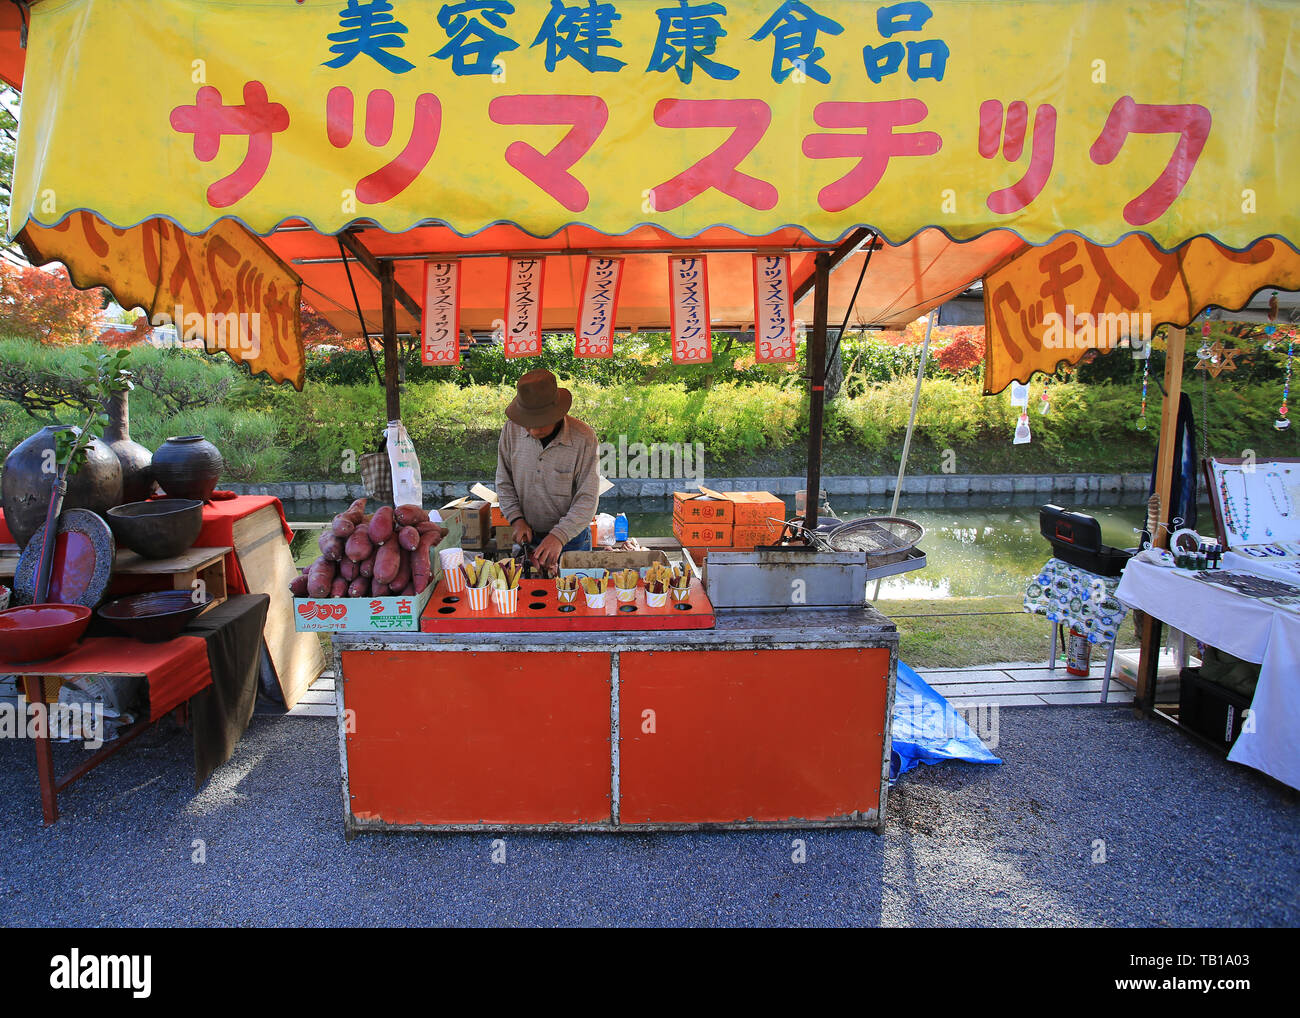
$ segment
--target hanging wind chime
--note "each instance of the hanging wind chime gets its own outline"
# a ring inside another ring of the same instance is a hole
[[[1275,430],[1286,431],[1290,426],[1288,402],[1294,350],[1295,330],[1290,328],[1287,335],[1287,351],[1282,402],[1278,410],[1279,417],[1274,422]],[[1266,340],[1263,346],[1266,351],[1273,351],[1275,347],[1276,322],[1278,311],[1278,294],[1275,290],[1270,297],[1268,308],[1268,316],[1269,322],[1265,327]]]

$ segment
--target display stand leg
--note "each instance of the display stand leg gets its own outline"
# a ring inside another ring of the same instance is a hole
[[[45,723],[40,726],[34,741],[42,807],[45,823],[50,826],[58,820],[57,791],[51,745],[48,728],[49,724],[48,709],[44,694],[44,677],[39,675],[24,676],[28,702],[38,705],[41,710],[46,712]]]
[[[1109,644],[1103,679],[1100,702],[1104,704],[1107,702],[1110,683],[1112,675],[1113,662],[1116,646],[1116,639]]]
[[[1050,634],[1050,648],[1048,664],[1048,670],[1054,673],[1057,659],[1057,624],[1049,620]]]

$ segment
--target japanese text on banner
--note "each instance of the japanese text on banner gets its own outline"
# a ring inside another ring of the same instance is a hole
[[[579,357],[610,357],[613,351],[613,335],[616,322],[618,295],[622,278],[623,258],[588,258],[585,266],[583,295],[575,331],[575,354]]]
[[[541,351],[541,307],[545,262],[544,258],[517,258],[510,261],[504,336],[505,355],[509,358],[538,355]]]
[[[429,365],[459,364],[460,266],[458,261],[431,262],[424,265],[424,311],[422,327],[422,363]]]
[[[672,359],[674,363],[706,363],[712,361],[711,328],[709,310],[706,257],[702,256],[669,258],[672,330]]]
[[[795,330],[790,285],[790,258],[785,255],[756,254],[753,259],[755,314],[755,346],[756,360],[761,363],[791,362],[796,361]]]

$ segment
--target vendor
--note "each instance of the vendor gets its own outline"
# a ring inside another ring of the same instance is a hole
[[[561,552],[590,549],[590,527],[598,502],[597,436],[589,426],[567,414],[572,402],[571,391],[558,387],[554,374],[541,368],[524,374],[517,384],[517,396],[506,409],[507,420],[499,437],[496,482],[500,510],[512,526],[514,543],[536,545],[535,562],[546,568],[556,568]]]

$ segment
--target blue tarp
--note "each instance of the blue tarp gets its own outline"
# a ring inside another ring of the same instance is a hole
[[[897,670],[897,686],[893,709],[890,781],[921,763],[933,764],[948,760],[995,764],[1002,763],[1001,759],[991,753],[965,719],[909,666],[900,661]],[[993,735],[996,730],[996,713],[992,707],[982,707],[973,719],[984,734]]]

